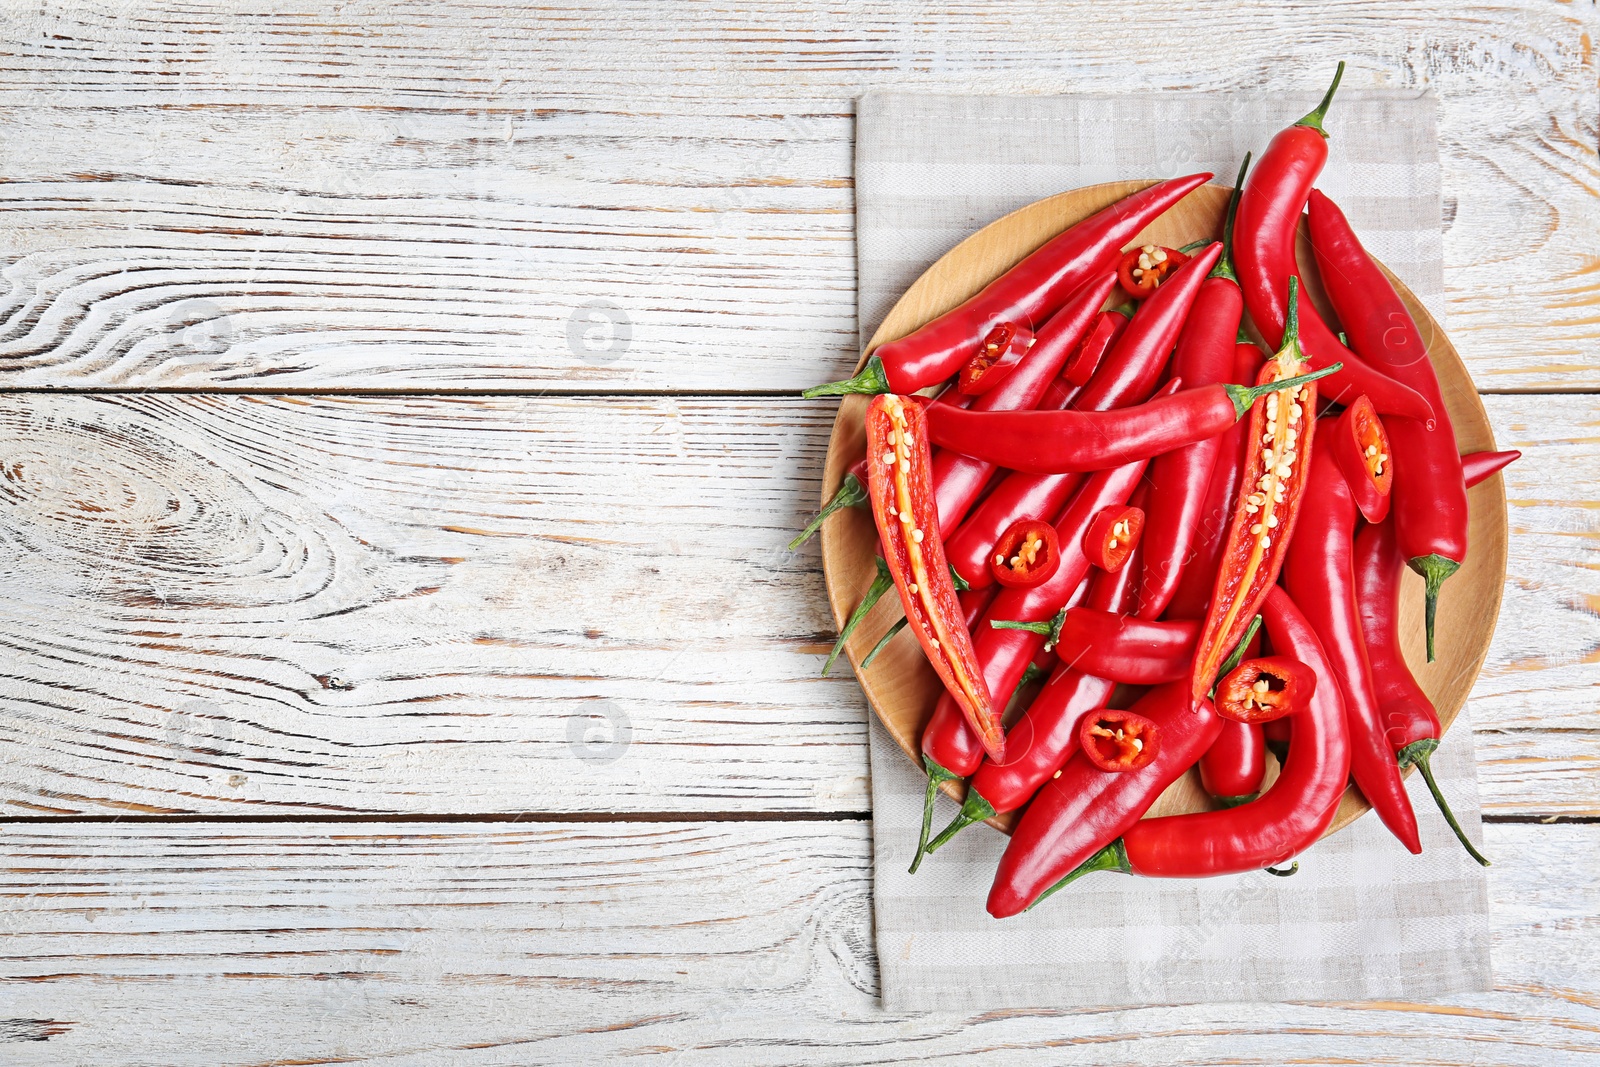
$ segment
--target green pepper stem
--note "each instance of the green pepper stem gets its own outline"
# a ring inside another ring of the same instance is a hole
[[[840,633],[822,669],[822,676],[826,677],[854,631],[865,617],[894,583],[886,563],[881,557],[876,557],[877,574],[862,601],[852,613]]]
[[[961,810],[952,822],[945,827],[934,839],[925,846],[925,853],[931,854],[941,847],[967,826],[995,816],[996,811],[989,802],[969,786],[968,792]]]
[[[1299,325],[1298,321],[1299,279],[1295,274],[1289,277],[1285,327],[1279,350],[1275,355],[1281,355],[1293,347],[1297,355],[1299,351]]]
[[[860,666],[864,670],[869,667],[874,660],[888,645],[896,635],[902,631],[908,624],[908,619],[904,617],[894,624],[880,639],[863,659]]]
[[[1270,866],[1262,868],[1263,872],[1278,877],[1289,877],[1298,873],[1299,867],[1298,860],[1292,862],[1291,866],[1286,869],[1278,869]]]
[[[1340,61],[1337,66],[1336,72],[1332,82],[1318,106],[1304,117],[1297,121],[1294,125],[1308,127],[1315,130],[1325,138],[1328,136],[1322,125],[1344,72],[1346,62]]]
[[[877,355],[872,355],[858,373],[851,378],[812,387],[803,391],[802,396],[807,399],[854,394],[872,395],[891,392],[882,361]]]
[[[1177,251],[1187,256],[1208,246],[1211,242],[1209,238],[1203,238],[1178,247]]]
[[[1464,848],[1483,867],[1491,866],[1491,862],[1469,840],[1439,788],[1431,770],[1431,755],[1438,748],[1439,740],[1432,738],[1423,738],[1406,746],[1396,755],[1401,768],[1414,764],[1420,771],[1442,814]]]
[[[1223,245],[1222,253],[1208,277],[1224,278],[1237,284],[1238,280],[1232,260],[1233,241],[1236,214],[1246,173],[1251,160],[1251,154],[1247,152],[1239,169],[1234,189],[1230,195],[1225,218]]]
[[[1435,626],[1439,592],[1444,581],[1456,572],[1461,563],[1438,554],[1411,558],[1407,564],[1425,579],[1425,625],[1427,660],[1430,664],[1435,658]]]
[[[1244,416],[1256,400],[1268,394],[1297,387],[1302,384],[1320,379],[1341,370],[1343,363],[1336,362],[1323,369],[1285,379],[1256,386],[1246,387],[1224,382],[1223,389],[1235,406],[1236,420]]]
[[[1254,801],[1260,797],[1261,793],[1254,793],[1245,795],[1231,796],[1217,796],[1213,797],[1225,810],[1245,805]]]
[[[1262,615],[1256,614],[1241,638],[1219,668],[1218,672],[1208,695],[1214,696],[1217,686],[1224,677],[1238,666],[1242,660],[1246,650],[1262,625]]]
[[[790,541],[787,546],[790,551],[795,551],[805,543],[819,530],[826,519],[836,512],[845,508],[861,506],[868,502],[867,490],[853,473],[847,473],[835,494],[808,523],[796,538]]]
[[[916,873],[928,848],[928,842],[931,832],[934,801],[939,787],[945,781],[955,780],[960,777],[925,755],[923,759],[928,777],[920,836],[916,852],[908,872],[912,874]]]
[[[990,625],[995,629],[1025,631],[1046,636],[1047,640],[1045,646],[1046,650],[1053,649],[1059,640],[1061,630],[1065,620],[1067,608],[1062,608],[1050,621],[1028,622],[1005,620],[991,620]]]
[[[1123,840],[1119,837],[1045,891],[1024,910],[1030,910],[1054,893],[1084,875],[1098,871],[1113,870],[1128,874],[1132,874]]]
[[[951,576],[953,586],[957,592],[967,591],[971,588],[970,583],[957,572],[953,564],[948,564],[949,572]]]
[[[1131,319],[1137,311],[1137,306],[1135,302],[1131,301],[1127,301],[1109,310]]]

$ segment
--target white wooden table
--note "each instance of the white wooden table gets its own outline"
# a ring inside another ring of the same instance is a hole
[[[893,1062],[1550,1064],[1600,1062],[1600,414],[1600,226],[1595,3],[1026,3],[708,6],[347,3],[300,15],[222,3],[64,5],[14,0],[0,19],[0,644],[0,787],[7,861],[0,893],[0,1061],[9,1064],[880,1064]],[[1334,57],[1350,60],[1347,84],[1433,88],[1440,96],[1450,328],[1483,391],[1501,444],[1528,454],[1510,473],[1512,557],[1499,636],[1472,702],[1491,852],[1496,992],[1447,1004],[1306,1004],[900,1016],[876,1003],[863,700],[852,680],[816,677],[832,631],[814,550],[792,557],[781,546],[814,502],[832,405],[795,400],[799,386],[841,374],[855,356],[851,100],[866,88],[990,92],[1316,87]]]

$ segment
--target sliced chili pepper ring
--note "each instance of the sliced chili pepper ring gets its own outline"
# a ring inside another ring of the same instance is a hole
[[[1226,675],[1218,685],[1215,706],[1220,717],[1247,724],[1264,723],[1285,717],[1308,705],[1316,690],[1317,680],[1315,672],[1303,662],[1284,656],[1273,656],[1246,660]]]
[[[1329,447],[1363,517],[1370,523],[1382,522],[1389,512],[1393,479],[1392,451],[1388,435],[1370,399],[1363,394],[1343,412],[1328,431]]]
[[[1032,588],[1050,579],[1060,565],[1061,557],[1057,535],[1052,523],[1039,519],[1023,519],[1014,523],[1003,532],[989,559],[989,569],[996,582],[1008,588]]]
[[[1092,565],[1108,572],[1116,572],[1125,565],[1139,542],[1144,528],[1145,514],[1141,508],[1129,506],[1117,506],[1104,509],[1096,515],[1085,534],[1084,541],[1085,554]]]
[[[1187,261],[1191,257],[1175,249],[1147,244],[1128,250],[1123,256],[1118,268],[1119,281],[1124,289],[1134,298],[1142,298],[1154,292],[1170,273]]]
[[[1154,759],[1159,747],[1159,729],[1153,720],[1129,711],[1099,709],[1084,715],[1079,728],[1079,744],[1086,757],[1097,767],[1107,772],[1126,772],[1139,770]]]
[[[961,369],[957,378],[958,393],[971,396],[983,394],[1001,384],[1016,368],[1035,341],[1034,333],[1027,326],[1012,322],[1002,322],[993,327],[979,347],[979,351]]]

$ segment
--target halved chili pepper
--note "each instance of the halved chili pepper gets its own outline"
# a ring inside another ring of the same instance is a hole
[[[1067,881],[1095,870],[1118,870],[1150,877],[1202,877],[1258,870],[1280,864],[1314,844],[1331,824],[1342,798],[1350,764],[1343,707],[1333,678],[1334,668],[1323,655],[1311,627],[1281,588],[1271,589],[1262,606],[1273,648],[1311,665],[1321,682],[1309,706],[1291,720],[1295,724],[1287,757],[1277,781],[1255,801],[1224,810],[1149,819],[1126,825],[1121,840],[1112,843],[1077,868]]]
[[[1311,189],[1327,158],[1327,136],[1321,125],[1345,66],[1342,62],[1320,106],[1275,136],[1249,176],[1239,207],[1234,255],[1246,308],[1269,344],[1278,344],[1285,327],[1288,306],[1282,302],[1289,278],[1299,276],[1294,251],[1297,226]],[[1427,420],[1435,414],[1428,402],[1411,387],[1399,383],[1370,367],[1341,344],[1307,300],[1299,309],[1301,345],[1309,365],[1319,368],[1338,362],[1344,366],[1325,391],[1334,401],[1345,402],[1365,392],[1381,412]]]
[[[1221,557],[1193,668],[1190,690],[1197,700],[1212,688],[1222,659],[1237,643],[1270,587],[1275,583],[1299,514],[1314,434],[1317,391],[1314,382],[1290,386],[1302,365],[1297,328],[1298,281],[1289,279],[1289,313],[1282,349],[1261,368],[1260,381],[1281,386],[1252,409],[1248,431],[1245,473]]]
[[[1185,682],[1158,687],[1136,703],[1131,710],[1151,720],[1163,734],[1160,748],[1151,763],[1137,772],[1105,775],[1080,750],[1065,763],[1059,776],[1046,781],[1023,814],[1001,858],[986,908],[997,919],[1017,914],[1055,890],[1086,859],[1128,831],[1172,782],[1194,765],[1220,732],[1221,722],[1208,701],[1193,705]]]
[[[1400,468],[1395,475],[1394,499],[1396,531],[1411,567],[1425,578],[1425,624],[1428,661],[1434,660],[1434,626],[1439,587],[1466,559],[1469,517],[1466,490],[1456,440],[1440,387],[1420,331],[1387,277],[1365,251],[1337,205],[1315,189],[1309,196],[1309,225],[1313,248],[1329,296],[1358,353],[1425,397],[1433,408],[1433,421],[1397,420],[1389,429]]]
[[[1118,267],[1118,276],[1123,289],[1133,298],[1138,299],[1151,295],[1169,274],[1188,260],[1189,256],[1178,250],[1147,244],[1127,250],[1124,254]]]
[[[1101,312],[1087,334],[1065,363],[1061,376],[1069,385],[1082,386],[1087,385],[1107,352],[1113,347],[1130,320],[1131,311],[1120,308]]]
[[[1122,246],[1173,205],[1213,176],[1207,172],[1155,183],[1080,222],[1050,240],[966,302],[902,338],[879,346],[870,354],[864,367],[852,378],[807,389],[803,395],[809,398],[856,393],[911,393],[949,378],[973,355],[996,322],[1042,323],[1077,287],[1094,274],[1115,268]]]
[[[1358,787],[1392,833],[1414,854],[1421,851],[1415,816],[1393,751],[1386,741],[1356,599],[1352,563],[1352,538],[1358,519],[1357,507],[1343,476],[1328,451],[1319,449],[1312,458],[1305,508],[1283,569],[1284,587],[1310,621],[1335,672],[1348,719],[1352,757],[1351,771]]]
[[[1315,691],[1317,680],[1313,671],[1306,665],[1288,656],[1274,656],[1245,660],[1218,682],[1214,702],[1218,714],[1224,718],[1247,724],[1260,724],[1287,716],[1307,706]]]
[[[1363,395],[1355,400],[1324,433],[1322,439],[1344,476],[1363,518],[1373,523],[1382,521],[1389,512],[1394,471],[1388,435],[1369,399]]]
[[[1387,743],[1401,768],[1416,764],[1442,813],[1461,844],[1482,866],[1491,865],[1465,833],[1437,785],[1431,769],[1431,757],[1442,739],[1442,725],[1431,701],[1415,680],[1402,654],[1398,622],[1400,588],[1405,558],[1399,545],[1395,523],[1391,521],[1366,526],[1356,535],[1353,558],[1355,594],[1372,674],[1374,692]]]
[[[942,547],[931,485],[931,463],[924,410],[892,393],[873,398],[866,415],[869,491],[885,559],[912,629],[945,687],[962,707],[970,725],[997,759],[1004,751],[1004,737],[999,714],[979,670]]]
[[[1264,731],[1262,725],[1226,720],[1217,738],[1199,761],[1198,767],[1202,786],[1213,798],[1225,807],[1233,807],[1252,801],[1259,795],[1266,768]]]
[[[1061,557],[1054,526],[1044,520],[1023,519],[1009,527],[997,543],[989,566],[996,582],[1007,588],[1032,588],[1049,579],[1059,566]]]
[[[1031,328],[1024,324],[1004,322],[995,326],[981,344],[978,352],[959,371],[956,378],[956,388],[962,394],[975,396],[987,393],[1008,378],[1037,340]]]
[[[1222,251],[1219,244],[1194,257],[1149,299],[1143,302],[1089,383],[1072,402],[1074,408],[1086,411],[1108,410],[1144,401],[1152,394],[1204,277]],[[990,549],[1001,532],[1014,520],[1025,516],[1059,514],[1082,480],[1078,475],[1030,475],[1013,472],[972,513],[948,541],[949,554],[959,574],[976,585],[988,584],[987,561]]]
[[[1160,730],[1152,720],[1133,712],[1106,708],[1090,712],[1082,717],[1079,729],[1079,747],[1090,762],[1104,772],[1130,772],[1142,769],[1154,759],[1160,747]]]
[[[1123,506],[1104,509],[1094,517],[1085,536],[1085,552],[1092,565],[1106,571],[1117,571],[1125,565],[1140,541],[1145,523],[1145,513],[1140,507]]]
[[[1092,674],[1127,684],[1152,685],[1175,681],[1188,675],[1201,625],[1200,620],[1158,621],[1141,619],[1080,607],[1067,610],[1055,647],[1063,663]]]

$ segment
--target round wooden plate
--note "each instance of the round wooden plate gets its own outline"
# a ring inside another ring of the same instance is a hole
[[[1425,663],[1422,620],[1423,580],[1408,572],[1403,592],[1401,622],[1407,661],[1435,705],[1447,730],[1455,720],[1486,656],[1499,611],[1507,557],[1507,519],[1503,483],[1497,476],[1471,490],[1470,556],[1458,573],[1445,583],[1438,612],[1437,661]],[[1153,182],[1127,181],[1081,188],[1036,202],[988,225],[945,254],[906,291],[877,331],[862,359],[879,345],[905,335],[961,303],[1061,230]],[[902,612],[897,596],[886,596],[858,629],[846,650],[873,710],[920,770],[920,739],[941,685],[912,635],[900,634],[865,672],[858,663]],[[1404,284],[1389,275],[1424,335],[1463,454],[1495,448],[1485,411],[1465,367],[1443,331]],[[826,584],[835,618],[841,626],[874,578],[875,529],[866,509],[848,509],[830,519],[821,533]],[[1135,242],[1177,247],[1202,238],[1219,239],[1230,187],[1209,184],[1192,193],[1143,232]],[[863,416],[869,399],[852,395],[841,402],[826,461],[822,500],[832,496],[850,463],[864,452]],[[1146,817],[1209,809],[1210,804],[1193,770],[1164,793]],[[1363,797],[1351,786],[1328,833],[1338,831],[1369,809]],[[1308,270],[1304,289],[1330,322],[1334,321],[1315,273]],[[1299,263],[1312,264],[1302,225]],[[965,784],[946,783],[945,792],[959,801]],[[990,823],[1009,833],[1014,818],[1003,815]],[[1269,761],[1269,784],[1277,766]]]

